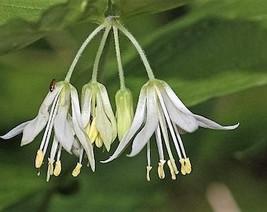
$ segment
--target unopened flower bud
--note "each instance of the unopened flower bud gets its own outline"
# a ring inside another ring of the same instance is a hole
[[[118,90],[115,97],[116,107],[117,124],[118,136],[119,140],[121,141],[129,129],[132,123],[133,117],[133,99],[131,91],[128,89],[123,89],[125,90],[120,89],[119,92]]]

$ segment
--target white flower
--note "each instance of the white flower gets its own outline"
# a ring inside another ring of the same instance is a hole
[[[81,103],[82,111],[82,125],[85,131],[89,137],[90,141],[100,148],[103,144],[108,152],[112,143],[115,139],[117,135],[117,130],[116,121],[109,99],[106,89],[103,85],[97,82],[92,82],[83,86],[82,93]]]
[[[92,170],[94,171],[95,165],[93,150],[87,136],[83,131],[81,124],[80,110],[77,91],[70,83],[64,81],[53,83],[53,87],[47,95],[40,107],[38,114],[34,119],[23,123],[13,129],[3,136],[0,137],[4,139],[9,139],[23,132],[21,143],[21,146],[31,143],[40,132],[45,128],[45,130],[35,161],[35,167],[39,169],[41,167],[48,148],[52,132],[54,129],[54,135],[51,148],[50,155],[48,159],[48,165],[47,180],[49,180],[51,174],[57,176],[61,173],[61,162],[60,160],[62,148],[72,155],[73,144],[77,136],[79,144],[80,144],[86,152]],[[54,169],[55,158],[56,160],[56,164]],[[72,113],[69,112],[70,106]]]
[[[152,168],[150,161],[150,138],[155,132],[156,141],[158,149],[159,157],[158,174],[161,179],[165,177],[164,166],[166,161],[165,159],[164,152],[166,151],[168,155],[168,159],[167,164],[170,170],[172,179],[176,179],[176,174],[178,174],[178,169],[175,162],[174,156],[171,150],[171,138],[174,144],[181,167],[181,172],[183,175],[191,173],[191,165],[189,159],[186,154],[181,138],[180,134],[187,132],[191,133],[198,129],[199,126],[206,128],[222,130],[231,130],[237,128],[238,124],[231,126],[222,126],[213,121],[199,115],[194,114],[190,112],[176,95],[166,82],[154,79],[149,81],[142,87],[133,122],[126,136],[122,139],[113,155],[107,160],[104,163],[112,161],[122,153],[129,143],[132,138],[133,140],[132,149],[129,155],[131,157],[137,155],[147,144],[147,158],[148,162],[147,169],[147,179],[149,182],[150,178],[149,172]]]

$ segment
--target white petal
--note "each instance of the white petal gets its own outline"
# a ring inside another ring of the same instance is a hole
[[[90,141],[89,140],[88,136],[86,135],[81,126],[81,117],[79,105],[78,95],[76,90],[72,85],[71,87],[71,100],[72,108],[73,124],[74,130],[79,140],[87,155],[92,171],[95,171],[95,161],[94,157],[93,148]]]
[[[129,142],[139,129],[142,125],[144,121],[146,113],[146,86],[143,86],[140,93],[134,118],[133,117],[133,122],[128,132],[120,142],[117,148],[113,154],[110,158],[104,161],[100,161],[103,163],[106,163],[111,161],[117,158],[124,150],[127,146]]]
[[[73,144],[74,140],[74,133],[72,128],[70,124],[67,119],[68,113],[68,107],[60,107],[58,112],[55,118],[54,122],[54,126],[55,136],[58,141],[62,146],[64,149],[70,153],[71,153],[71,148]]]
[[[178,109],[182,112],[190,114],[192,114],[192,113],[182,102],[170,87],[166,82],[162,81],[161,80],[163,87],[159,86],[159,88],[162,94],[164,93],[162,91],[166,92],[166,93],[170,100],[175,106]],[[165,95],[164,95],[165,97],[167,96]]]
[[[212,129],[225,130],[231,130],[236,129],[239,125],[239,123],[234,125],[228,126],[223,126],[217,123],[202,116],[198,115],[195,115],[194,113],[194,117],[195,117],[197,121],[199,126],[206,128]]]
[[[33,120],[28,121],[23,123],[22,123],[14,128],[4,135],[2,136],[0,136],[0,138],[5,139],[9,139],[16,136],[17,135],[23,132],[23,130],[27,124],[28,124]]]
[[[64,85],[64,83],[59,82],[56,87],[54,91],[48,93],[45,99],[40,107],[38,114],[27,126],[26,125],[23,131],[23,135],[21,143],[21,146],[25,145],[33,141],[36,136],[40,133],[47,123],[49,116],[49,108],[53,102],[57,97],[62,89]]]
[[[99,132],[105,146],[108,152],[110,149],[110,147],[113,140],[113,134],[112,125],[105,112],[103,106],[101,98],[98,94],[97,97],[97,103],[96,122],[96,127]]]
[[[159,89],[158,95],[161,95],[164,100],[168,113],[171,119],[178,127],[187,132],[192,132],[198,129],[198,124],[195,118],[192,113],[188,110],[186,109],[185,111],[184,109],[180,110],[179,107],[182,103],[178,98],[176,95],[177,99],[174,101],[172,101],[172,100],[163,89],[159,88],[158,91]],[[180,103],[177,108],[174,102],[176,102],[176,104],[179,100]]]
[[[103,84],[98,83],[98,87],[99,87],[101,92],[100,94],[101,96],[104,109],[104,110],[110,121],[112,126],[112,142],[117,136],[117,126],[115,117],[110,103],[106,88],[102,85]]]
[[[86,85],[85,85],[82,90],[81,105],[81,116],[82,126],[85,128],[87,124],[88,124],[90,120],[91,104],[92,93],[90,88]]]
[[[154,88],[147,87],[147,113],[146,122],[144,126],[141,131],[137,134],[133,142],[132,149],[131,153],[128,156],[132,157],[138,154],[147,143],[155,131],[158,125],[157,106],[156,94]]]
[[[26,125],[23,131],[23,135],[21,143],[21,146],[31,143],[35,138],[43,129],[46,126],[49,115],[49,113],[46,114],[42,113],[43,114],[38,114],[38,116],[31,121],[30,122],[28,125]]]
[[[41,105],[39,110],[38,115],[43,113],[48,112],[48,110],[50,106],[53,102],[53,101],[59,94],[63,87],[65,83],[63,82],[58,82],[57,85],[53,91],[54,92],[48,92],[48,93]]]

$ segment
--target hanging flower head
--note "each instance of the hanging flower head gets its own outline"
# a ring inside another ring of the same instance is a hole
[[[223,130],[229,130],[234,129],[239,125],[227,126],[222,126],[206,118],[192,113],[186,107],[167,84],[166,82],[156,79],[148,61],[141,47],[131,33],[117,21],[113,28],[118,28],[132,43],[136,48],[143,62],[149,78],[149,81],[142,87],[133,121],[128,131],[122,139],[113,155],[107,160],[102,162],[109,162],[115,159],[123,152],[130,142],[133,139],[132,150],[129,156],[132,157],[136,155],[147,145],[147,159],[148,163],[147,168],[147,180],[150,181],[150,172],[152,168],[150,158],[150,139],[154,133],[155,135],[159,154],[158,173],[160,179],[165,178],[164,164],[166,163],[166,158],[163,152],[167,152],[167,162],[171,175],[172,179],[176,179],[176,176],[179,172],[175,161],[175,157],[172,152],[171,147],[171,141],[173,142],[180,164],[180,170],[183,175],[189,174],[192,169],[190,161],[186,154],[181,138],[180,134],[187,132],[192,133],[200,127]]]
[[[66,150],[68,153],[72,154],[72,148],[75,138],[77,138],[78,142],[85,150],[92,170],[95,170],[95,162],[91,144],[89,143],[85,133],[83,132],[80,121],[80,111],[77,92],[75,88],[69,83],[65,81],[60,82],[56,83],[55,82],[40,107],[38,114],[34,119],[23,123],[16,127],[1,138],[5,139],[9,139],[23,132],[21,143],[21,146],[31,143],[40,132],[45,128],[45,132],[36,156],[35,163],[35,168],[40,169],[47,151],[49,144],[51,141],[52,132],[54,132],[50,154],[48,161],[48,166],[47,179],[48,181],[51,175],[59,175],[61,171],[61,162],[60,158],[62,149]],[[55,167],[53,166],[56,160]]]
[[[234,129],[239,125],[227,126],[222,126],[213,121],[201,116],[194,114],[188,110],[178,97],[175,94],[172,89],[168,86],[166,82],[154,79],[149,81],[142,87],[133,122],[127,134],[122,140],[114,153],[106,162],[112,161],[120,155],[131,141],[133,139],[132,150],[129,156],[132,157],[136,155],[147,145],[147,158],[148,162],[147,169],[147,179],[149,182],[150,178],[149,172],[152,168],[150,160],[150,139],[154,133],[155,135],[159,155],[158,174],[161,179],[165,177],[164,166],[167,158],[167,165],[169,167],[172,179],[176,179],[176,175],[179,172],[175,161],[175,155],[173,155],[171,148],[171,140],[175,147],[177,155],[179,159],[181,172],[183,175],[191,173],[191,164],[189,159],[186,154],[181,138],[180,134],[185,132],[192,133],[200,127],[222,130],[230,130]],[[165,149],[168,157],[164,156]]]
[[[117,136],[117,130],[115,117],[113,113],[106,89],[102,84],[97,82],[93,83],[89,83],[83,86],[82,93],[82,119],[83,127],[85,131],[89,137],[90,141],[100,148],[104,144],[106,150],[109,151],[111,144]]]

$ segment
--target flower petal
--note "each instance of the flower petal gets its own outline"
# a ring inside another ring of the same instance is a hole
[[[129,143],[129,142],[142,125],[145,119],[146,111],[146,93],[147,87],[145,86],[143,86],[140,93],[134,118],[131,126],[128,132],[120,142],[117,148],[113,154],[110,158],[104,161],[100,161],[103,163],[106,163],[111,161],[115,159],[122,153]]]
[[[22,123],[14,128],[4,135],[2,136],[0,136],[0,138],[5,139],[9,139],[16,136],[17,135],[23,132],[24,129],[26,125],[30,123],[32,120]]]
[[[54,126],[55,136],[58,141],[66,151],[68,151],[71,155],[71,148],[73,144],[74,140],[74,133],[72,128],[70,124],[67,119],[69,107],[68,106],[66,107],[59,107],[59,110],[55,118],[54,122]]]
[[[188,109],[184,110],[185,109],[180,110],[179,108],[183,108],[181,106],[181,104],[185,107],[182,102],[181,102],[177,96],[172,99],[167,95],[166,91],[160,88],[159,88],[157,93],[159,94],[157,95],[161,95],[164,100],[168,113],[171,119],[178,127],[187,132],[193,132],[198,129],[198,124],[195,118],[191,112]],[[176,105],[179,101],[179,106],[175,105],[176,102]],[[171,100],[176,99],[173,101]]]
[[[182,102],[171,88],[166,82],[162,81],[161,81],[160,85],[163,85],[162,87],[160,86],[159,87],[161,91],[161,93],[163,93],[162,90],[164,90],[169,98],[172,103],[174,104],[177,109],[184,113],[192,114],[192,113]]]
[[[64,85],[64,83],[59,82],[53,91],[54,92],[49,92],[41,105],[37,116],[27,125],[25,127],[23,131],[23,135],[21,143],[21,146],[25,145],[32,142],[36,136],[40,133],[47,123],[49,116],[49,108],[53,102],[58,96]]]
[[[108,152],[110,149],[110,147],[113,140],[113,132],[112,125],[105,112],[103,106],[101,98],[98,94],[97,97],[97,102],[96,123],[96,127],[99,132],[100,135],[107,150]]]
[[[88,136],[86,135],[81,126],[81,117],[79,104],[78,95],[76,90],[72,85],[71,88],[71,101],[72,107],[73,125],[75,133],[79,140],[87,155],[92,171],[95,171],[95,162],[93,148],[90,141],[89,140]]]
[[[82,126],[85,128],[87,124],[88,124],[90,120],[91,106],[92,91],[91,90],[87,85],[85,85],[82,90],[81,103],[81,116]]]
[[[100,90],[100,93],[103,105],[104,110],[110,121],[112,126],[112,141],[114,141],[117,136],[117,126],[115,117],[110,103],[106,88],[102,84],[98,83],[98,86]]]
[[[194,114],[194,118],[195,117],[197,121],[199,126],[206,128],[212,129],[223,130],[231,130],[236,129],[239,125],[239,123],[234,125],[228,126],[223,126],[217,123],[202,116]]]
[[[157,104],[155,88],[152,88],[148,87],[147,90],[147,113],[146,122],[144,126],[141,131],[137,134],[133,142],[132,149],[131,153],[128,156],[132,157],[138,154],[147,143],[155,131],[158,125],[157,106]]]

